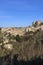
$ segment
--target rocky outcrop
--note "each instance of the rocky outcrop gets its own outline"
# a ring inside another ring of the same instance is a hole
[[[20,36],[24,35],[25,32],[32,31],[34,32],[39,28],[43,29],[42,28],[41,26],[43,26],[42,22],[39,20],[37,21],[32,23],[32,26],[25,27],[15,28],[17,27],[9,28],[2,28],[2,32],[5,32],[10,33],[16,36],[16,35],[20,35]]]
[[[32,23],[32,26],[37,27],[41,25],[42,23],[42,21],[40,20],[38,20]]]

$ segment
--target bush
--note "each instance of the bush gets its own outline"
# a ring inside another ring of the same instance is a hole
[[[16,35],[16,41],[20,42],[20,36],[18,35]]]
[[[6,37],[10,40],[8,41],[15,40],[15,36],[10,34],[9,32],[9,35]]]

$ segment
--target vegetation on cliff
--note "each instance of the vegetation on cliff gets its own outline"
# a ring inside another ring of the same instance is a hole
[[[28,32],[25,32],[25,34],[23,36],[17,35],[15,36],[14,35],[6,32],[2,32],[0,27],[0,57],[3,57],[4,55],[10,54],[13,55],[17,53],[18,54],[18,58],[17,58],[18,60],[30,60],[31,58],[40,56],[41,57],[43,56],[43,30],[40,29],[35,31],[34,33],[33,31],[28,31]],[[10,50],[10,47],[12,50]],[[8,40],[6,41],[6,40]],[[7,46],[7,45],[9,45]],[[10,46],[8,47],[8,46]],[[6,46],[6,47],[5,46]]]

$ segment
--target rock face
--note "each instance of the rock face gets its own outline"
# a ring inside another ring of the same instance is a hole
[[[39,26],[41,25],[39,24],[43,23],[39,20],[34,23]]]
[[[37,21],[32,23],[32,26],[37,27],[41,25],[43,23],[39,20]]]

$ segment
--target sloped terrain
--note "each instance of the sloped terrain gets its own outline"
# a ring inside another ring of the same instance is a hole
[[[22,61],[23,63],[27,63],[28,64],[28,63],[31,63],[32,61],[34,61],[33,64],[36,62],[37,63],[37,60],[38,60],[38,63],[41,63],[43,61],[43,30],[39,28],[33,32],[33,31],[29,31],[29,30],[28,31],[25,31],[25,33],[23,35],[19,35],[18,34],[16,36],[10,33],[10,32],[7,32],[7,31],[2,32],[2,28],[0,28],[0,61],[1,61],[2,58],[2,62],[0,62],[1,63],[3,62],[3,64],[2,65],[15,65],[18,62],[18,63],[21,63],[20,65],[22,65]],[[41,25],[38,25],[38,27],[43,25],[42,24]],[[34,27],[37,28],[37,27]],[[38,59],[39,59],[39,60]],[[42,60],[42,61],[41,60]],[[29,62],[30,61],[30,62]],[[15,64],[14,64],[15,63]],[[25,65],[25,64],[24,64]],[[31,65],[31,64],[30,65]]]

